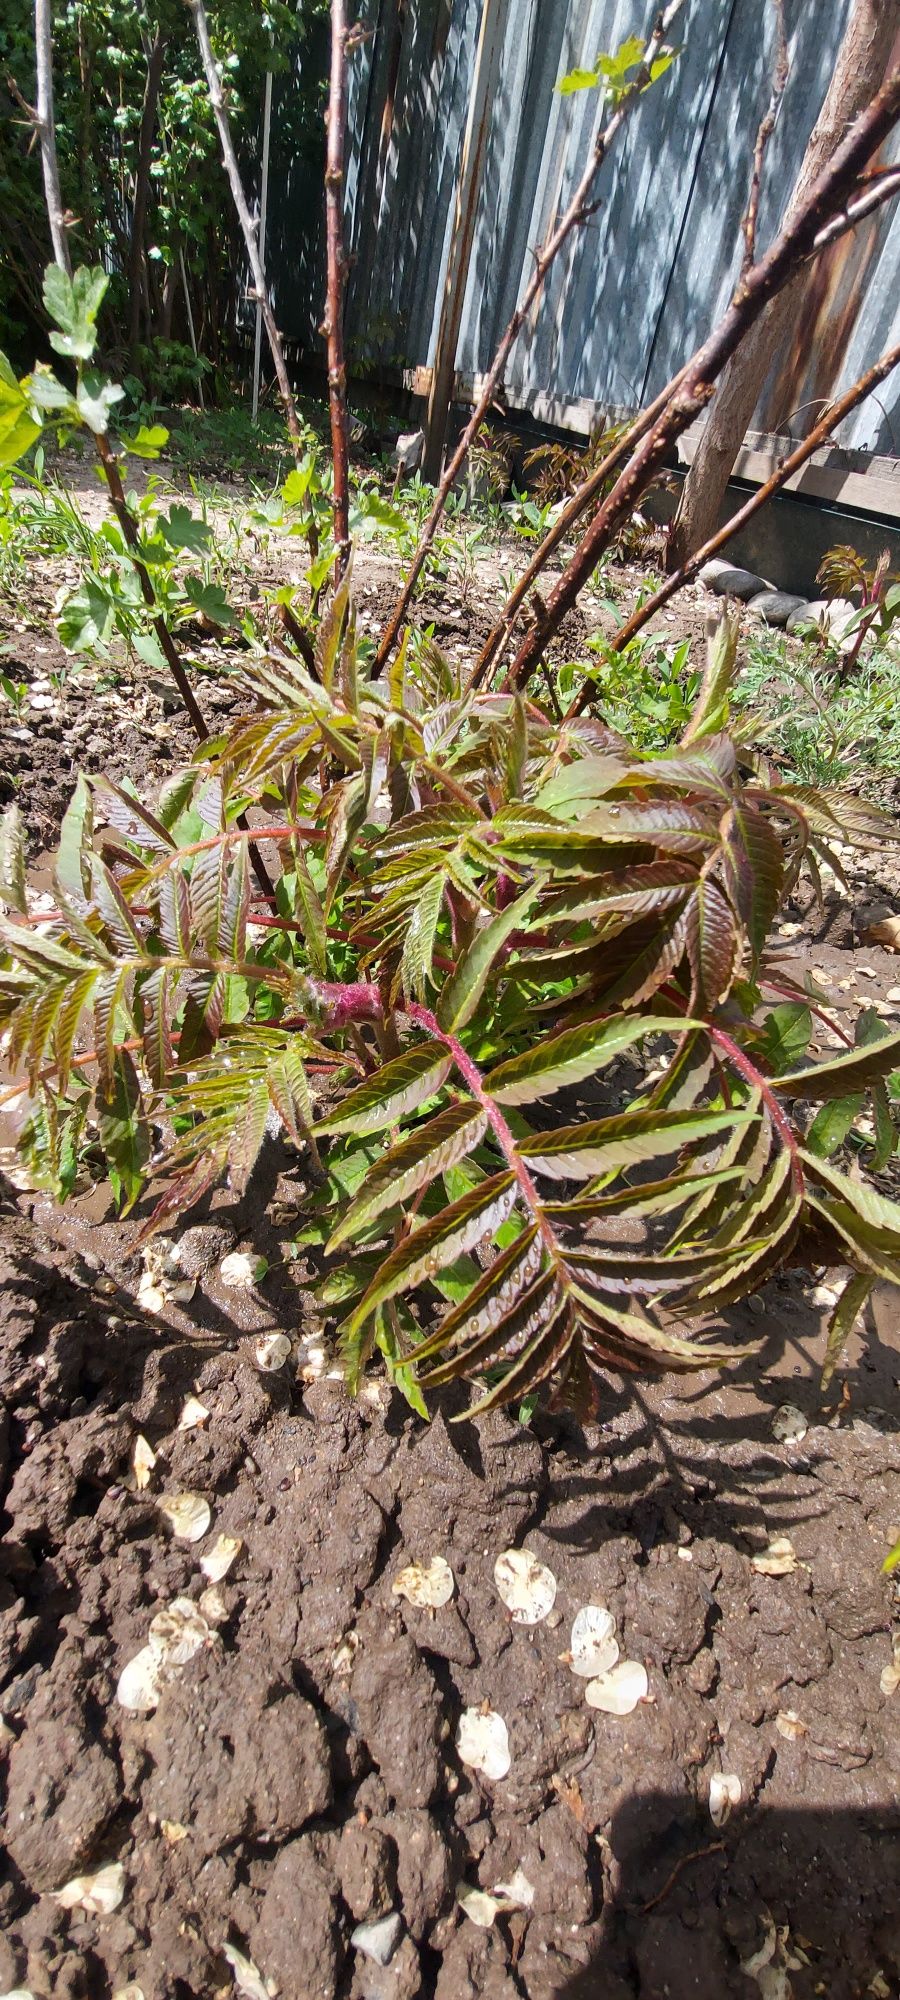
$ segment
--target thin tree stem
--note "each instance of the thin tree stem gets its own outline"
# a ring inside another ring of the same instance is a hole
[[[265,328],[295,460],[298,465],[305,451],[305,443],[287,368],[282,341],[275,319],[259,249],[257,232],[245,194],[231,132],[229,117],[221,80],[211,44],[207,17],[203,0],[186,0],[193,17],[211,106],[217,126],[224,164],[251,269],[256,296]],[[318,552],[318,537],[311,508],[306,527],[306,537],[313,560]]]
[[[52,58],[52,0],[35,0],[35,45],[37,96],[35,120],[40,146],[45,196],[54,260],[71,277],[72,267],[60,187],[55,130]]]
[[[650,597],[637,608],[609,642],[610,651],[621,652],[658,611],[699,574],[703,566],[717,554],[802,467],[831,435],[837,427],[900,363],[899,344],[889,350],[828,409],[810,434],[729,520]],[[589,682],[567,712],[567,720],[584,709],[593,697],[595,687]]]
[[[900,118],[900,67],[896,65],[866,111],[862,114],[758,263],[740,279],[730,306],[715,329],[692,358],[669,405],[634,452],[548,598],[545,615],[524,640],[507,677],[507,686],[524,685],[599,561],[680,436],[711,399],[716,380],[745,335],[811,250],[818,231],[852,193],[867,162]]]
[[[349,433],[343,329],[345,262],[343,235],[344,174],[346,110],[346,46],[347,30],[345,0],[331,0],[331,51],[330,84],[327,117],[327,153],[325,183],[326,213],[327,289],[325,326],[333,469],[333,530],[336,549],[335,570],[337,581],[344,574],[350,555],[349,516]]]
[[[592,211],[591,196],[596,177],[626,119],[649,82],[652,62],[662,49],[668,32],[684,1],[672,0],[659,15],[646,39],[641,66],[598,135],[586,168],[567,208],[535,256],[534,271],[502,337],[482,387],[480,398],[444,471],[405,582],[380,643],[374,669],[375,674],[382,672],[394,647],[417,582],[449,496],[474,439],[497,394],[511,349],[542,291],[551,266],[575,229],[586,224]]]

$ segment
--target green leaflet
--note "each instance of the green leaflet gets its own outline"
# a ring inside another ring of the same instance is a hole
[[[92,891],[93,800],[90,788],[83,774],[79,774],[74,793],[62,820],[59,846],[54,874],[55,883],[81,914],[86,910]]]
[[[628,869],[595,876],[557,894],[541,905],[531,922],[536,925],[563,920],[574,922],[622,913],[636,915],[661,913],[684,902],[688,892],[697,879],[696,868],[689,863],[675,859],[656,862],[638,863]]]
[[[664,1112],[640,1110],[595,1122],[570,1126],[531,1136],[519,1145],[520,1156],[536,1171],[553,1179],[583,1179],[670,1153],[691,1141],[729,1130],[748,1121],[748,1114],[732,1110],[703,1112]]]
[[[786,1095],[814,1101],[835,1098],[844,1098],[887,1076],[897,1065],[900,1054],[900,1032],[895,1032],[840,1056],[814,1065],[809,1068],[771,1078],[772,1089]]]
[[[623,1050],[649,1035],[678,1032],[687,1024],[673,1018],[628,1016],[585,1023],[536,1044],[519,1056],[498,1066],[485,1077],[485,1089],[497,1101],[507,1106],[529,1103],[583,1080],[603,1067]]]
[[[452,1356],[440,1362],[419,1376],[424,1386],[434,1386],[449,1380],[460,1372],[483,1368],[486,1363],[507,1348],[516,1351],[534,1335],[558,1309],[560,1296],[557,1274],[551,1269],[546,1269],[529,1285],[516,1296],[507,1308],[482,1317],[477,1331],[456,1339]],[[421,1364],[421,1352],[416,1359]]]
[[[495,1258],[462,1299],[421,1344],[417,1357],[419,1362],[444,1349],[450,1342],[474,1342],[505,1313],[512,1302],[537,1273],[542,1253],[536,1223],[530,1223]]]
[[[733,805],[722,819],[722,839],[726,879],[732,900],[743,921],[751,944],[753,965],[757,966],[780,902],[784,875],[784,854],[778,835],[761,813],[746,805]]]
[[[0,821],[0,904],[4,903],[20,914],[27,914],[25,866],[25,831],[18,805],[12,803],[5,810]]]
[[[827,1161],[803,1150],[800,1157],[814,1179],[822,1184],[855,1211],[872,1229],[882,1232],[900,1253],[900,1205],[881,1195],[871,1186],[854,1180]]]
[[[389,1299],[413,1289],[496,1229],[509,1213],[515,1199],[516,1181],[511,1171],[492,1176],[400,1243],[383,1264],[376,1278],[344,1325],[344,1337],[350,1341],[368,1316]]]
[[[476,1010],[497,957],[513,931],[523,926],[535,892],[531,890],[492,919],[479,931],[442,992],[436,1011],[439,1023],[446,1033],[456,1034],[469,1022]]]
[[[144,1171],[150,1155],[150,1138],[142,1107],[140,1088],[134,1064],[127,1051],[120,1049],[116,1054],[112,1069],[111,1087],[108,1093],[98,1089],[96,1101],[100,1140],[105,1154],[115,1197],[122,1213],[127,1213],[141,1192],[144,1182]]]
[[[446,876],[438,868],[429,879],[408,915],[403,947],[402,962],[403,987],[406,994],[414,993],[424,1004],[432,976],[434,946],[446,884]]]
[[[866,1273],[850,1275],[832,1312],[827,1331],[826,1348],[820,1380],[820,1391],[824,1395],[833,1377],[842,1348],[864,1308],[873,1289],[873,1279]]]
[[[727,899],[714,881],[705,876],[697,885],[685,909],[685,944],[693,982],[691,1006],[699,1012],[710,1009],[727,996],[735,971],[738,945],[733,914]]]
[[[418,1108],[441,1089],[452,1067],[452,1058],[442,1046],[430,1041],[418,1045],[382,1068],[377,1075],[349,1092],[337,1110],[315,1127],[316,1136],[343,1134],[365,1135],[385,1129]]]
[[[469,1101],[462,1101],[448,1107],[383,1156],[369,1171],[359,1193],[341,1218],[326,1247],[329,1253],[378,1215],[384,1215],[476,1148],[485,1132],[487,1120],[480,1108]]]

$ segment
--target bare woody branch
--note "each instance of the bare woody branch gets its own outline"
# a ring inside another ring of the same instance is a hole
[[[727,312],[685,369],[665,411],[639,443],[548,598],[544,615],[524,638],[506,680],[506,686],[523,686],[602,556],[681,435],[709,402],[718,376],[750,327],[811,251],[818,234],[852,197],[866,164],[900,118],[900,64],[893,69],[865,112],[860,116],[759,262],[740,280]]]
[[[55,130],[52,61],[52,0],[35,0],[34,16],[37,94],[34,121],[39,140],[45,196],[54,260],[71,277],[72,267],[60,188]]]
[[[224,164],[249,261],[255,290],[266,332],[295,458],[299,460],[304,448],[304,437],[298,416],[279,331],[275,320],[260,254],[256,229],[245,194],[232,138],[228,112],[219,72],[211,44],[207,18],[203,0],[186,0],[193,18],[211,105],[217,126]]]
[[[326,338],[333,469],[333,511],[336,575],[339,580],[346,568],[350,552],[349,519],[349,436],[343,330],[345,263],[343,235],[344,166],[346,114],[346,55],[347,33],[345,0],[331,0],[331,49],[329,97],[327,113],[326,210],[327,297],[324,330]]]
[[[511,349],[541,293],[553,263],[574,231],[585,223],[593,211],[591,197],[595,179],[624,123],[650,80],[651,65],[665,47],[666,37],[685,0],[672,0],[657,16],[645,43],[642,63],[611,115],[598,133],[586,168],[563,215],[535,255],[534,269],[521,299],[504,332],[482,386],[480,398],[445,469],[402,590],[381,641],[375,663],[375,673],[382,671],[396,642],[421,570],[455,481],[464,464],[474,438],[497,396]]]
[[[671,380],[647,409],[641,412],[634,422],[566,502],[527,566],[520,574],[504,605],[500,616],[486,639],[467,683],[467,692],[481,686],[490,668],[505,645],[521,607],[552,554],[616,471],[624,464],[641,436],[645,435],[666,407],[680,380],[680,375]]]
[[[784,0],[772,0],[775,23],[775,58],[769,102],[758,129],[754,149],[750,191],[747,206],[741,225],[745,246],[742,267],[743,277],[755,262],[758,214],[763,165],[767,148],[776,122],[778,111],[788,78],[789,65],[784,16]]]
[[[868,183],[864,191],[850,201],[818,234],[812,247],[812,253],[817,255],[844,234],[877,211],[882,205],[900,193],[900,167],[882,169],[866,179]]]
[[[887,351],[840,397],[829,406],[807,438],[791,452],[733,516],[649,598],[639,606],[609,641],[610,651],[622,652],[628,644],[671,599],[696,578],[703,566],[719,553],[790,480],[831,437],[841,422],[871,394],[900,364],[900,343]],[[597,690],[587,685],[572,705],[566,719],[586,708]]]

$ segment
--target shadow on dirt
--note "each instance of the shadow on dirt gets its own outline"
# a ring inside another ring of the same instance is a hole
[[[652,1790],[629,1800],[612,1821],[607,1854],[609,1894],[602,1923],[602,1942],[591,1963],[562,1990],[558,2000],[733,2000],[863,2000],[863,1995],[888,2000],[898,1992],[900,1937],[898,1846],[900,1814],[890,1811],[739,1810],[718,1830],[683,1801]]]

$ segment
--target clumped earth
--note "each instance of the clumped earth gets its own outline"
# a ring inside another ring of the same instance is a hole
[[[135,1223],[117,1224],[98,1189],[81,1193],[64,1213],[6,1184],[0,1265],[0,1750],[8,1866],[0,1884],[0,1992],[22,1987],[44,2000],[108,2000],[133,1981],[147,2000],[276,1993],[280,2000],[706,2000],[890,2000],[900,1981],[896,1850],[900,1695],[882,1692],[900,1600],[879,1566],[900,1529],[897,1295],[877,1295],[823,1402],[817,1383],[827,1299],[820,1274],[777,1280],[730,1318],[759,1352],[722,1376],[603,1386],[592,1427],[541,1413],[527,1427],[504,1415],[457,1423],[465,1392],[437,1399],[427,1426],[378,1380],[353,1404],[330,1368],[307,1266],[287,1253],[301,1197],[296,1166],[272,1153],[240,1206],[220,1194],[181,1240],[182,1266],[197,1292],[154,1315],[139,1306]],[[51,844],[78,764],[158,778],[188,753],[188,739],[164,692],[138,676],[103,690],[94,667],[12,725],[16,788],[40,845]],[[792,911],[783,938],[795,970],[811,967],[849,1020],[862,1001],[896,1015],[900,959],[862,941],[874,907],[897,908],[898,878],[885,863],[859,866],[851,897]],[[155,1712],[132,1714],[116,1700],[117,1681],[163,1607],[207,1590],[201,1562],[220,1534],[240,1540],[208,1645],[167,1674]],[[573,1615],[585,1604],[609,1607],[623,1656],[646,1665],[650,1697],[625,1717],[592,1710],[566,1659]],[[559,1586],[551,1615],[533,1628],[513,1623],[494,1586],[495,1557],[524,1546],[551,1569]],[[461,1713],[487,1703],[508,1725],[510,1772],[491,1782],[460,1762],[455,1739]],[[454,1596],[437,1610],[414,1607],[391,1590],[400,1570],[440,1554],[454,1571]],[[122,1901],[107,1915],[60,1907],[54,1891],[113,1862],[123,1867]],[[193,1544],[175,1538],[159,1501],[182,1490],[202,1495],[212,1512],[208,1534]],[[250,1292],[224,1287],[220,1260],[234,1246],[269,1257],[269,1274]],[[486,1929],[464,1913],[457,1892],[518,1883]],[[257,1365],[259,1335],[282,1331],[292,1339],[291,1361],[274,1373]],[[12,630],[38,696],[55,655]],[[723,1823],[710,1815],[711,1780],[739,1779],[740,1799]],[[753,1563],[779,1535],[791,1543],[779,1575]],[[228,713],[234,696],[212,678],[201,689],[211,715]],[[133,1473],[139,1436],[157,1456],[144,1488]],[[191,1429],[179,1427],[188,1396],[207,1412]],[[373,567],[362,574],[363,606],[381,587]]]

